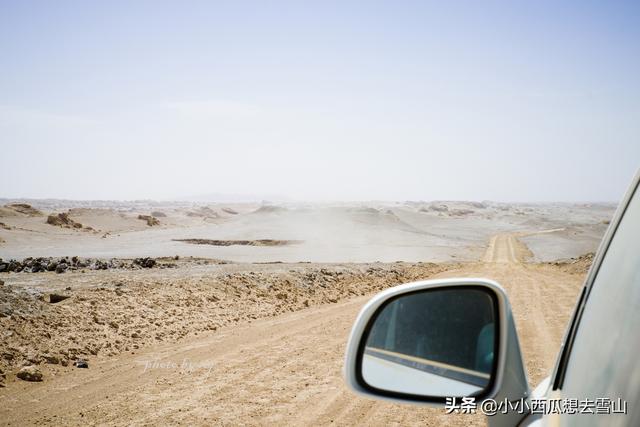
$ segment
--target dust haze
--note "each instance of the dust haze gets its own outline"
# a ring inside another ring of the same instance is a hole
[[[116,258],[190,256],[237,262],[317,262],[470,261],[479,258],[490,236],[498,233],[519,231],[533,233],[526,240],[532,249],[536,260],[573,257],[595,250],[615,207],[611,204],[520,204],[489,202],[435,201],[323,203],[255,203],[131,202],[30,201],[31,211],[21,211],[19,201],[7,201],[0,211],[2,224],[0,258],[73,256]],[[279,241],[283,244],[259,244],[264,240]],[[535,234],[549,229],[551,233]]]
[[[313,203],[279,202],[128,202],[4,199],[0,208],[0,322],[3,338],[0,342],[0,419],[11,424],[41,425],[187,423],[194,425],[229,424],[267,425],[290,424],[387,425],[391,422],[482,425],[480,416],[450,416],[439,410],[376,402],[356,397],[346,389],[340,372],[349,329],[358,310],[376,292],[401,283],[432,278],[459,277],[488,277],[502,284],[510,296],[530,379],[537,382],[549,374],[568,319],[595,250],[612,217],[615,204],[430,201]]]

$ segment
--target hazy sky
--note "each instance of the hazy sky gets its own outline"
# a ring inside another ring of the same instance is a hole
[[[343,199],[487,199],[511,201],[618,201],[640,163],[640,3],[608,1],[403,2],[127,1],[80,2],[0,0],[0,197],[101,199],[168,198],[211,193],[273,195],[309,200]]]

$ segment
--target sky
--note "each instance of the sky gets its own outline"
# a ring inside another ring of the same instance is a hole
[[[0,0],[0,198],[121,199],[172,199],[213,194],[315,201],[374,200],[618,201],[640,165],[640,3],[616,1],[349,2],[137,1],[80,2]]]

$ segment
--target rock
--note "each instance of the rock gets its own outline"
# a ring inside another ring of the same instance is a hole
[[[10,260],[7,266],[6,271],[9,272],[18,272],[22,270],[22,266],[20,263],[20,262],[14,260]]]
[[[78,368],[89,368],[88,363],[86,360],[82,359],[79,359],[74,362],[74,366]]]
[[[67,299],[71,296],[53,293],[49,295],[49,303],[57,303]]]
[[[9,317],[13,314],[13,310],[10,305],[11,304],[5,303],[1,304],[0,305],[0,317]]]
[[[0,279],[0,286],[3,286],[5,282],[4,281]]]
[[[118,323],[114,321],[110,321],[109,320],[108,325],[114,329],[118,329],[119,327]]]
[[[32,263],[31,268],[31,272],[34,273],[36,273],[41,272],[46,270],[45,266],[39,261],[37,260],[33,262]]]
[[[156,261],[154,259],[150,258],[137,258],[133,260],[133,264],[136,265],[140,266],[144,268],[152,268],[156,265]]]
[[[108,268],[108,263],[104,261],[99,260],[95,260],[94,265],[93,263],[92,269],[97,270],[107,270]]]
[[[31,366],[26,366],[20,369],[18,373],[17,372],[17,377],[22,380],[32,382],[39,382],[43,380],[43,375],[37,367],[30,365]]]
[[[47,224],[57,226],[68,228],[83,228],[82,224],[79,223],[70,218],[68,213],[60,213],[56,215],[49,215],[46,222]]]
[[[42,355],[42,357],[47,363],[52,364],[58,364],[60,363],[60,359],[57,356],[53,355],[46,354]]]
[[[46,258],[40,257],[35,259],[31,257],[26,258],[21,262],[16,260],[4,261],[0,258],[0,272],[26,272],[36,273],[50,271],[54,271],[59,274],[71,271],[79,271],[88,268],[93,270],[123,269],[140,267],[145,268],[152,268],[156,267],[165,268],[176,267],[176,264],[160,264],[153,258],[148,257],[142,258],[137,258],[131,261],[114,258],[107,261],[98,259],[83,259],[75,256],[71,258],[67,257],[57,258]]]
[[[140,215],[139,214],[138,219],[146,221],[148,226],[155,226],[160,224],[160,221],[156,218],[154,216],[146,215]]]

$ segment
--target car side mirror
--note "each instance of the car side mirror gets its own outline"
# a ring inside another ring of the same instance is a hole
[[[381,393],[389,392],[416,397],[465,397],[485,393],[495,380],[498,343],[498,303],[494,293],[483,287],[445,288],[419,290],[389,298],[374,312],[365,328],[357,354],[357,374],[362,384]]]
[[[483,279],[446,279],[442,280],[416,282],[391,288],[375,296],[361,311],[353,327],[347,348],[345,363],[345,379],[350,388],[361,395],[399,402],[443,406],[448,398],[474,397],[478,403],[485,399],[504,396],[514,400],[527,397],[529,390],[511,310],[504,290],[495,282]]]

